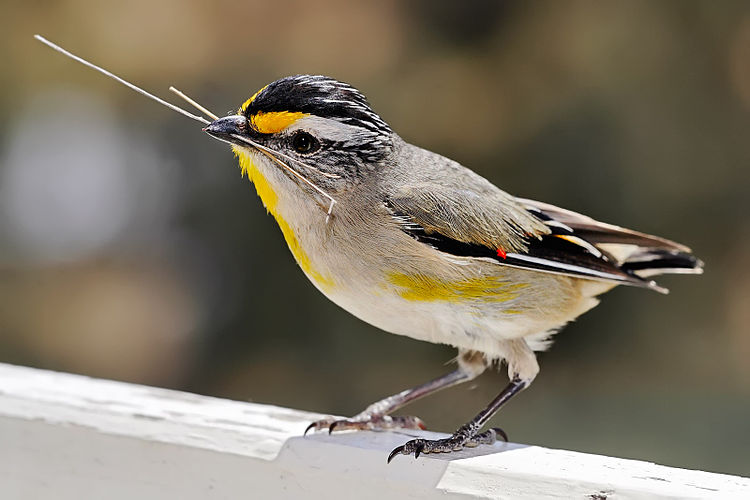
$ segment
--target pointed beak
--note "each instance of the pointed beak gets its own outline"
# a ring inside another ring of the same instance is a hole
[[[236,139],[231,136],[236,135],[247,135],[247,118],[240,115],[232,115],[218,119],[206,126],[203,130],[210,135],[218,139],[230,142],[237,143]]]

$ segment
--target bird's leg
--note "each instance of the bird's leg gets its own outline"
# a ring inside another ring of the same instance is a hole
[[[425,429],[425,424],[416,416],[390,416],[391,413],[411,402],[438,391],[473,379],[483,372],[486,366],[484,358],[481,354],[473,351],[461,351],[457,359],[459,366],[457,370],[430,381],[414,388],[408,389],[369,405],[366,409],[349,419],[325,419],[314,422],[308,426],[305,433],[312,429],[318,430],[322,429],[335,430],[385,430],[398,428],[405,429]]]
[[[416,459],[421,453],[436,453],[458,451],[466,447],[471,447],[483,444],[494,444],[497,434],[507,438],[499,429],[491,429],[482,433],[477,433],[491,417],[514,395],[526,387],[527,383],[515,377],[489,405],[470,421],[459,428],[448,438],[435,440],[417,439],[409,441],[405,444],[394,449],[388,457],[389,464],[395,455],[400,454],[408,455],[413,453]]]
[[[408,455],[413,453],[416,459],[420,454],[429,453],[444,453],[461,450],[465,447],[473,447],[482,444],[493,444],[498,434],[507,440],[507,436],[499,429],[491,429],[480,434],[479,431],[491,418],[502,407],[516,394],[528,387],[538,372],[539,368],[534,355],[523,339],[506,342],[508,349],[505,359],[508,361],[510,382],[493,401],[470,421],[459,428],[450,437],[436,440],[416,439],[409,441],[405,444],[394,449],[388,457],[388,463],[398,454]]]
[[[324,419],[310,424],[305,432],[314,429],[328,429],[330,433],[334,430],[384,430],[396,428],[415,429],[425,429],[425,424],[416,416],[391,416],[390,413],[417,399],[440,390],[468,380],[467,375],[459,369],[450,373],[416,387],[385,398],[370,405],[363,411],[348,419]]]

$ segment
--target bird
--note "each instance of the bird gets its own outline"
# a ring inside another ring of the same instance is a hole
[[[202,129],[212,137],[230,144],[242,172],[253,184],[267,211],[276,219],[288,247],[304,274],[322,294],[346,311],[386,332],[457,348],[455,371],[376,402],[349,419],[327,418],[311,423],[307,430],[364,430],[425,429],[423,421],[416,416],[395,416],[391,413],[416,399],[471,380],[493,365],[506,364],[509,382],[488,405],[448,437],[439,439],[415,438],[394,449],[388,457],[452,452],[508,438],[500,428],[482,429],[507,402],[530,385],[540,371],[535,353],[549,348],[552,336],[563,326],[598,304],[600,295],[621,284],[667,293],[650,277],[666,273],[702,273],[703,264],[686,245],[607,223],[551,204],[512,196],[460,163],[406,142],[374,111],[364,95],[349,84],[322,75],[295,75],[273,81],[248,98],[234,114],[217,119]]]

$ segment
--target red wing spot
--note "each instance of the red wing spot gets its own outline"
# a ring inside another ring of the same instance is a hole
[[[505,251],[501,248],[498,248],[497,251],[497,256],[503,259],[506,259],[507,255]]]

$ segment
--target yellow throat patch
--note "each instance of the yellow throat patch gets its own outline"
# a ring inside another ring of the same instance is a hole
[[[271,185],[254,164],[252,156],[238,146],[232,146],[233,151],[238,159],[242,175],[247,175],[249,180],[254,184],[257,192],[266,209],[275,219],[293,256],[304,272],[324,291],[330,291],[334,286],[334,281],[328,276],[323,275],[313,268],[310,258],[301,246],[292,228],[284,218],[277,212],[278,196]]]

